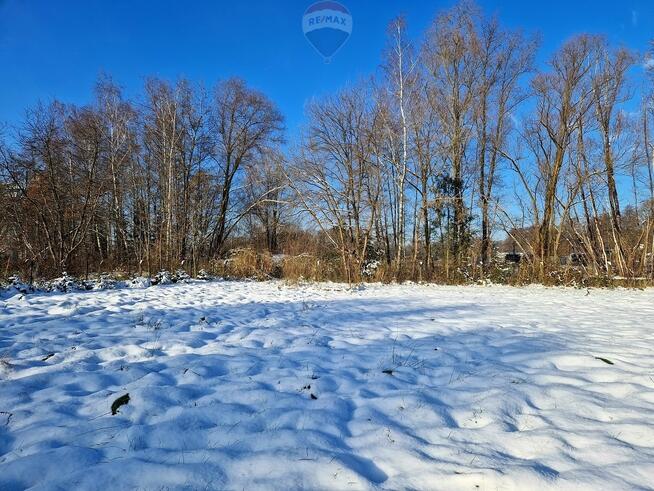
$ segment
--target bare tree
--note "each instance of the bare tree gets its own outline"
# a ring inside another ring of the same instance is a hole
[[[130,196],[125,182],[127,180],[137,154],[137,117],[136,112],[128,102],[124,101],[119,87],[109,78],[105,77],[99,81],[96,87],[97,110],[103,128],[105,145],[102,154],[102,165],[106,170],[110,181],[109,185],[110,193],[110,222],[106,249],[115,249],[114,254],[116,259],[121,262],[130,258],[129,244],[130,240],[126,213]],[[108,255],[112,253],[107,250]]]
[[[263,229],[265,238],[266,249],[271,253],[278,253],[280,245],[279,240],[280,229],[288,206],[289,199],[287,195],[288,185],[286,178],[286,164],[284,155],[277,149],[271,149],[261,154],[261,162],[256,165],[248,166],[246,179],[247,201],[251,210],[251,215]]]
[[[50,269],[56,271],[67,270],[71,265],[71,261],[84,242],[103,191],[103,186],[100,177],[100,158],[103,141],[101,124],[96,114],[87,109],[68,108],[57,102],[47,105],[40,105],[29,112],[27,120],[19,135],[19,151],[4,160],[4,169],[16,196],[12,203],[13,224],[34,261],[42,260],[45,252],[50,259]]]
[[[241,79],[231,79],[219,84],[215,90],[212,123],[212,132],[215,139],[213,158],[217,166],[220,197],[216,220],[211,236],[210,255],[220,254],[229,235],[248,210],[235,210],[233,200],[233,187],[243,166],[253,163],[266,149],[280,141],[283,128],[283,117],[271,101],[262,94],[247,87]]]
[[[521,266],[512,271],[510,280],[543,280],[583,274],[585,279],[654,276],[654,51],[645,56],[646,77],[633,77],[634,55],[598,36],[580,35],[568,40],[528,82],[537,45],[535,39],[502,26],[496,18],[487,16],[470,0],[439,13],[421,39],[411,39],[402,16],[390,22],[380,76],[310,103],[298,144],[287,150],[283,144],[283,117],[271,100],[239,79],[224,80],[209,90],[188,81],[147,80],[143,97],[128,101],[110,77],[100,78],[91,105],[40,104],[29,110],[23,123],[0,131],[0,254],[5,276],[18,269],[31,276],[122,269],[151,273],[161,268],[185,268],[194,273],[222,262],[215,259],[244,244],[263,254],[311,252],[316,262],[350,282],[362,280],[381,259],[377,278],[463,281],[509,273],[492,259],[499,229],[508,235],[503,246],[521,254]],[[630,104],[634,80],[643,83],[641,111],[636,115]],[[564,263],[576,257],[574,268]]]
[[[388,27],[388,39],[383,68],[385,76],[384,97],[379,101],[387,107],[381,112],[383,123],[383,133],[387,141],[385,156],[392,167],[391,174],[394,186],[394,201],[397,206],[394,218],[395,274],[400,274],[405,247],[406,211],[406,190],[409,168],[410,151],[409,128],[410,111],[416,95],[417,65],[418,61],[412,43],[407,39],[406,28],[406,21],[402,16],[391,21]]]
[[[376,113],[366,100],[368,94],[359,88],[344,91],[335,96],[311,104],[308,108],[308,125],[305,131],[304,140],[289,181],[295,191],[299,205],[313,220],[339,252],[345,276],[349,282],[358,281],[366,258],[373,231],[381,189],[379,162],[372,137],[377,121]]]
[[[591,87],[589,75],[593,66],[598,38],[586,35],[582,35],[574,38],[566,43],[553,57],[549,63],[549,71],[539,73],[533,81],[532,85],[536,100],[536,114],[529,124],[528,132],[529,144],[534,154],[544,187],[542,191],[543,209],[539,226],[539,255],[541,262],[541,274],[545,265],[556,252],[553,248],[553,232],[558,189],[560,178],[572,140],[572,136],[591,106]]]
[[[479,29],[479,73],[475,109],[476,147],[479,197],[481,220],[481,247],[480,254],[484,271],[488,270],[491,262],[492,244],[492,227],[490,210],[496,178],[498,163],[503,159],[502,155],[506,150],[508,136],[513,126],[511,120],[518,105],[525,100],[527,93],[519,87],[520,78],[531,70],[537,44],[534,39],[527,39],[519,32],[503,30],[495,18],[482,23]]]
[[[439,150],[443,145],[441,141],[440,122],[435,110],[436,104],[430,100],[431,92],[424,77],[420,77],[418,84],[417,93],[412,106],[410,125],[414,159],[413,166],[410,170],[412,179],[410,183],[418,194],[420,201],[420,214],[418,218],[422,225],[423,245],[423,267],[426,278],[431,278],[433,261],[432,246],[432,228],[433,218],[430,211],[434,204],[432,200],[435,174],[444,172],[442,168],[436,169]]]
[[[626,92],[626,77],[628,69],[635,63],[635,57],[625,49],[611,51],[605,41],[599,46],[596,62],[592,76],[592,97],[594,109],[593,113],[599,129],[604,167],[604,173],[607,183],[615,258],[620,274],[627,275],[627,268],[622,233],[620,205],[615,175],[615,168],[620,159],[619,151],[621,147],[619,141],[625,130],[625,117],[620,111],[620,104],[630,97]]]
[[[479,71],[479,52],[480,46],[475,27],[479,14],[477,7],[469,2],[463,2],[456,5],[451,9],[438,15],[427,35],[423,48],[423,58],[430,77],[431,102],[435,104],[442,130],[446,136],[442,140],[444,146],[440,151],[441,157],[448,162],[450,169],[448,181],[451,185],[453,206],[452,252],[456,260],[460,261],[468,240],[468,229],[469,217],[464,200],[465,176],[467,158],[473,134],[473,121]]]

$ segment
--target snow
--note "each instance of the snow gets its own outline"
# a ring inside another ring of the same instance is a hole
[[[147,288],[11,296],[0,303],[0,490],[119,489],[335,489],[506,490],[553,489],[652,489],[654,478],[654,291],[398,285],[351,289],[335,284],[290,286],[280,282],[194,282]],[[111,415],[112,402],[127,393],[131,400]]]

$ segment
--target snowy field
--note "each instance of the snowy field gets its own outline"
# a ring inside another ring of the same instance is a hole
[[[250,490],[261,489],[506,490],[579,489],[642,490],[654,487],[654,291],[488,287],[370,286],[353,291],[339,285],[287,286],[281,283],[198,282],[143,289],[9,297],[0,302],[0,490],[160,490],[189,489]],[[129,393],[129,402],[112,415],[112,402]]]

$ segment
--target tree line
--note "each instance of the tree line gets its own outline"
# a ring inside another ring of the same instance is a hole
[[[210,89],[187,81],[148,80],[140,100],[128,100],[111,77],[98,80],[93,103],[82,107],[55,101],[30,108],[21,124],[0,131],[0,252],[5,276],[16,271],[33,276],[104,271],[149,272],[181,268],[193,273],[218,265],[237,248],[304,258],[325,266],[325,277],[353,282],[368,278],[456,281],[524,275],[524,279],[547,281],[565,265],[587,278],[653,278],[654,215],[654,44],[645,55],[611,44],[602,36],[582,34],[565,41],[543,66],[535,66],[539,37],[504,27],[496,17],[485,15],[475,4],[466,1],[438,14],[420,40],[410,40],[403,17],[391,21],[379,72],[332,95],[308,102],[302,131],[288,143],[282,114],[270,99],[240,79],[223,80]]]

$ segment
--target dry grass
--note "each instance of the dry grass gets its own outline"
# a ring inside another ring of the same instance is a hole
[[[592,287],[615,287],[619,286],[637,288],[653,286],[652,280],[647,278],[617,278],[606,275],[597,275],[581,266],[564,266],[552,265],[541,275],[537,265],[524,261],[518,264],[504,263],[496,263],[487,274],[483,273],[480,266],[473,258],[468,258],[466,266],[456,267],[445,263],[441,260],[435,261],[429,274],[423,270],[422,263],[407,261],[399,272],[384,260],[374,261],[374,267],[364,266],[361,273],[351,280],[355,282],[378,282],[385,283],[411,281],[440,284],[471,284],[488,282],[518,286],[534,283],[539,283],[549,286],[569,286],[581,288]],[[275,278],[283,279],[290,282],[316,281],[332,281],[341,282],[348,281],[339,258],[315,247],[316,253],[310,253],[273,255],[266,251],[258,251],[253,248],[244,247],[232,249],[226,258],[218,259],[199,265],[213,276],[229,279],[244,279],[265,280]],[[131,276],[126,271],[117,271],[107,275],[114,280],[125,279]],[[7,281],[0,280],[0,288],[7,285]],[[90,274],[89,278],[100,278],[99,274]]]
[[[213,274],[227,278],[245,278],[262,280],[272,278],[274,271],[272,256],[268,253],[261,253],[249,248],[236,249],[231,251],[227,259],[216,261],[211,269]]]
[[[305,280],[314,281],[334,281],[339,279],[339,270],[337,264],[326,259],[320,259],[308,254],[302,254],[297,256],[287,256],[283,258],[280,265],[281,269],[281,277],[290,281],[301,281]]]

